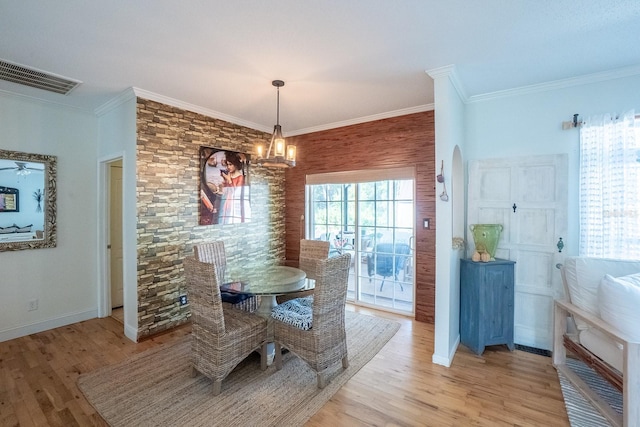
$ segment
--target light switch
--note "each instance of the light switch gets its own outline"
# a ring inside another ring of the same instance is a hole
[[[424,218],[423,221],[423,228],[426,229],[430,229],[430,219],[428,218]]]

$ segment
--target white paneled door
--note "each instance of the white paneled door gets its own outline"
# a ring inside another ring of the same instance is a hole
[[[515,310],[514,341],[518,344],[548,350],[552,349],[552,335],[553,299],[562,296],[561,276],[555,266],[562,261],[563,253],[559,251],[557,244],[562,236],[564,244],[572,244],[566,241],[567,219],[567,155],[556,155],[469,161],[468,212],[467,224],[502,224],[504,228],[499,241],[496,257],[516,261],[515,272]],[[471,254],[474,250],[472,234],[467,230],[469,243]]]

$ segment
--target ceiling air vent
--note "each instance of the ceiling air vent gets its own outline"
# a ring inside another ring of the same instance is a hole
[[[66,95],[83,82],[39,70],[16,64],[0,59],[0,79],[7,81]]]

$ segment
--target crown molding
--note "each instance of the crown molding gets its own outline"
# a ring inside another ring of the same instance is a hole
[[[103,104],[94,110],[95,116],[99,117],[120,106],[129,101],[134,100],[136,96],[132,87],[126,89],[118,95],[112,99]]]
[[[640,75],[640,65],[628,67],[563,79],[537,84],[524,86],[517,88],[504,90],[483,94],[471,96],[467,103],[473,103],[482,102],[490,100],[536,93],[584,85],[633,76]]]
[[[249,128],[254,129],[268,133],[272,133],[272,128],[264,126],[232,116],[182,101],[135,87],[130,87],[114,98],[96,109],[95,114],[100,116],[134,98],[138,97],[161,103],[185,110],[194,112]],[[286,132],[284,137],[299,135],[353,125],[405,115],[433,110],[435,108],[434,104],[425,104],[417,106],[348,120],[307,128]]]
[[[467,103],[469,99],[463,86],[457,74],[455,65],[449,65],[427,70],[425,71],[433,80],[444,77],[448,77],[453,86],[461,99],[463,103]]]
[[[425,104],[417,106],[368,116],[348,120],[344,121],[331,123],[323,125],[300,129],[293,131],[287,132],[285,136],[293,136],[306,134],[333,129],[343,127],[395,117],[417,113],[434,110],[435,108],[434,104]]]
[[[154,101],[182,109],[208,116],[213,118],[222,120],[242,126],[261,131],[266,133],[270,133],[274,130],[270,127],[267,127],[213,110],[205,108],[169,97],[134,87],[132,89],[136,96],[149,100]]]
[[[45,105],[59,107],[86,113],[91,114],[91,110],[84,108],[62,103],[41,98],[38,97],[21,94],[16,93],[8,90],[0,89],[0,96],[4,96],[18,98]]]

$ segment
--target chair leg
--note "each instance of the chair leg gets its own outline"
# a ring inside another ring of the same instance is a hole
[[[261,348],[261,370],[263,370],[263,371],[267,369],[267,342],[263,342]]]
[[[216,396],[220,394],[221,390],[221,388],[222,380],[214,380],[213,385],[213,395]]]
[[[342,365],[343,369],[347,369],[349,365],[348,357],[346,356],[345,355],[342,359]]]
[[[277,370],[281,370],[282,366],[282,350],[280,342],[275,341],[275,360],[276,368]],[[266,343],[265,345],[265,354],[266,352]]]
[[[317,375],[317,386],[320,390],[321,389],[325,388],[326,384],[325,382],[325,378],[323,373],[318,372]]]
[[[384,276],[380,287],[380,292],[382,292],[383,287],[385,279],[385,278]]]

